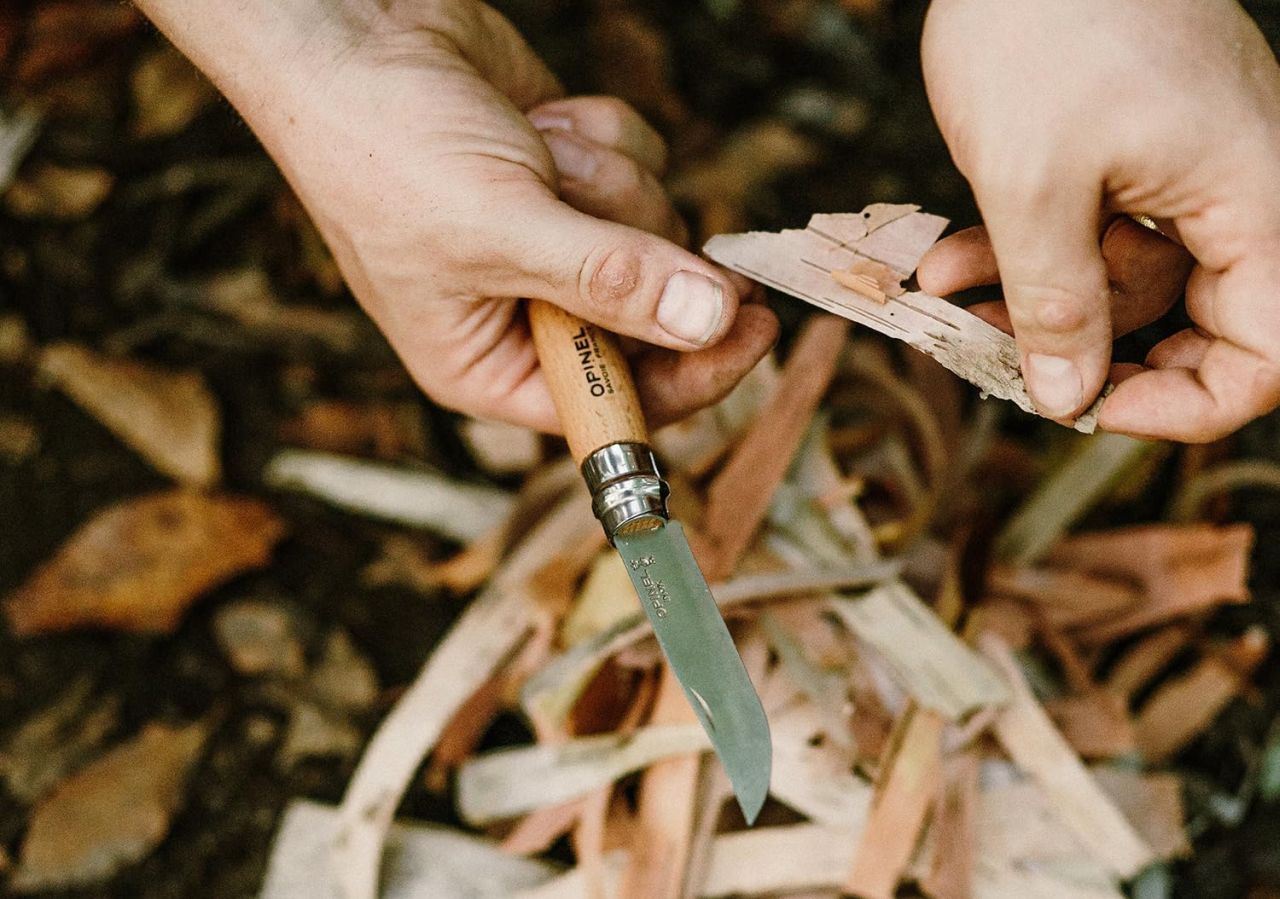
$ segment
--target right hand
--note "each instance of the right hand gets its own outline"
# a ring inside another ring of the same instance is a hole
[[[634,376],[651,424],[673,420],[721,398],[773,346],[778,322],[763,305],[739,306],[751,285],[681,248],[687,232],[658,181],[667,155],[662,141],[634,110],[614,98],[562,98],[560,85],[505,18],[477,0],[407,0],[378,4],[347,0],[287,0],[249,25],[282,31],[281,46],[257,55],[232,45],[219,54],[217,27],[191,28],[201,9],[213,15],[225,0],[144,0],[143,5],[224,91],[258,133],[316,222],[357,298],[386,335],[420,386],[443,406],[554,432],[559,430],[556,411],[538,363],[520,298],[540,298],[647,346],[633,355]]]

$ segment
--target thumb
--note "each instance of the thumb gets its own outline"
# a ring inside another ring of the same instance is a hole
[[[1103,387],[1109,368],[1112,338],[1108,281],[1098,237],[1100,194],[1098,188],[1063,182],[1044,189],[1024,192],[1004,189],[997,199],[978,198],[991,239],[1029,393],[1042,414],[1061,420],[1073,418],[1094,400]]]
[[[493,295],[543,299],[614,332],[676,350],[694,350],[716,343],[730,330],[740,298],[732,281],[715,266],[666,240],[637,229],[596,218],[577,211],[548,194],[522,201],[520,219],[495,224],[500,233],[492,237],[504,248],[505,264],[491,288]]]

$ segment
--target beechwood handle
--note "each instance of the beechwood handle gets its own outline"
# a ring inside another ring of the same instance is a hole
[[[528,314],[532,336],[544,374],[551,391],[572,456],[579,465],[594,451],[611,443],[624,442],[647,443],[648,437],[642,411],[628,365],[613,336],[600,327],[586,322],[550,303],[539,300],[529,300]]]

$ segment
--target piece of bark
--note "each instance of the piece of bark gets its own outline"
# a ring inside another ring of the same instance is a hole
[[[1127,700],[1106,690],[1096,689],[1084,694],[1060,698],[1046,703],[1045,709],[1066,740],[1079,755],[1087,759],[1110,759],[1129,754],[1136,749],[1136,740],[1134,723],[1128,713]]]
[[[284,533],[284,525],[268,507],[253,499],[215,496],[179,489],[124,501],[104,509],[79,528],[34,574],[5,601],[4,608],[14,634],[22,636],[93,626],[127,631],[168,633],[176,629],[188,607],[207,590],[236,575],[267,563],[272,548]]]
[[[1024,566],[994,565],[990,572],[987,587],[993,594],[1033,603],[1049,624],[1060,629],[1071,629],[1113,619],[1133,610],[1144,601],[1146,595],[1130,582],[1074,569]]]
[[[932,899],[970,899],[974,894],[975,864],[977,860],[976,817],[978,798],[979,762],[978,755],[970,750],[943,762],[943,780],[933,812],[932,832],[934,841],[930,867],[921,884],[923,891]]]
[[[60,343],[49,346],[40,354],[39,371],[48,384],[64,392],[160,472],[189,485],[208,486],[218,482],[221,473],[219,461],[220,415],[214,399],[199,372],[168,372],[130,360],[101,356],[75,344]]]
[[[857,259],[846,269],[831,270],[831,278],[842,286],[882,305],[890,299],[899,297],[905,292],[901,284],[902,276],[882,263],[867,259]]]
[[[526,592],[525,580],[550,554],[564,545],[590,538],[600,530],[590,514],[586,493],[572,493],[529,532],[480,596],[475,599],[426,662],[425,667],[376,731],[348,786],[341,809],[341,822],[335,831],[332,864],[344,899],[376,899],[383,845],[396,808],[419,765],[457,709],[500,669],[533,630],[536,604]]]
[[[270,461],[262,476],[269,487],[301,491],[349,511],[431,531],[464,544],[484,537],[507,518],[514,508],[515,498],[505,491],[483,485],[462,482],[435,472],[391,466],[359,459],[303,450],[283,450]]]
[[[618,895],[620,899],[680,899],[683,893],[696,819],[698,788],[702,765],[700,754],[687,754],[661,760],[647,769],[640,779],[638,827],[629,862],[624,870]],[[699,726],[676,677],[669,667],[665,667],[651,721],[653,725]]]
[[[1261,627],[1253,627],[1219,651],[1210,653],[1189,671],[1163,685],[1140,709],[1135,724],[1137,744],[1144,757],[1153,762],[1166,761],[1205,731],[1217,716],[1245,687],[1251,674],[1266,657],[1270,648],[1270,639]]]
[[[1113,489],[1120,477],[1144,459],[1159,451],[1159,445],[1145,442],[1120,434],[1104,433],[1089,439],[1078,438],[1069,457],[1049,475],[1042,479],[996,538],[992,553],[996,560],[1015,565],[1031,565],[1039,562],[1057,545],[1068,530]]]
[[[548,850],[555,841],[573,828],[585,806],[586,798],[578,798],[557,805],[547,806],[535,810],[520,820],[516,827],[508,833],[501,843],[502,851],[516,855],[534,855]]]
[[[1057,815],[1097,860],[1122,879],[1131,878],[1154,860],[1154,854],[1097,784],[1035,699],[1010,650],[994,635],[987,633],[980,637],[981,648],[1003,673],[1012,692],[1012,700],[996,717],[994,728],[997,738],[1016,764],[1040,785]]]
[[[989,662],[966,645],[903,583],[898,581],[874,589],[859,599],[832,599],[831,607],[845,624],[884,661],[894,678],[920,705],[938,712],[948,721],[956,721],[984,706],[998,706],[1009,700],[1009,690]]]
[[[541,437],[536,431],[503,422],[480,419],[467,419],[460,426],[461,436],[480,468],[491,475],[500,476],[525,473],[537,465],[542,455]]]
[[[1094,778],[1113,800],[1159,858],[1167,860],[1189,856],[1193,850],[1185,828],[1185,814],[1182,796],[1183,784],[1178,776],[1170,773],[1144,774],[1124,768],[1097,765],[1092,770]]]
[[[1154,632],[1137,643],[1120,657],[1109,673],[1105,682],[1106,689],[1128,700],[1145,686],[1181,652],[1190,644],[1193,635],[1192,628],[1182,625],[1171,625]]]
[[[485,682],[457,711],[442,731],[430,759],[424,779],[429,789],[443,794],[448,788],[449,778],[458,767],[471,756],[492,723],[500,712],[504,684],[499,676]]]
[[[714,561],[703,566],[709,580],[721,580],[732,571],[765,517],[771,501],[807,431],[812,418],[835,373],[837,361],[848,334],[847,322],[819,315],[806,322],[783,369],[776,391],[709,486],[703,533],[714,546]]]
[[[1249,556],[1253,543],[1253,531],[1249,525],[1195,525],[1146,525],[1074,536],[1057,545],[1048,558],[1049,565],[1117,578],[1141,585],[1146,600],[1126,613],[1077,629],[1072,636],[1083,643],[1095,646],[1169,620],[1209,610],[1221,604],[1248,602],[1247,578]]]
[[[205,724],[195,724],[180,728],[151,723],[133,740],[120,746],[65,781],[37,805],[32,815],[11,887],[20,892],[88,885],[103,880],[120,868],[146,856],[166,836],[172,816],[182,802],[188,774],[198,758],[209,730]]]
[[[906,343],[938,360],[946,368],[977,386],[983,393],[1012,401],[1027,412],[1036,413],[1021,374],[1018,351],[1012,337],[954,304],[918,291],[879,302],[837,285],[830,276],[833,270],[846,270],[860,258],[883,263],[905,279],[912,274],[921,257],[946,227],[947,220],[922,212],[914,205],[873,204],[857,214],[813,215],[806,229],[717,235],[707,242],[703,252],[718,263],[807,302]],[[1100,400],[1074,422],[1075,429],[1090,433],[1095,429]]]
[[[852,868],[844,886],[845,892],[861,899],[893,899],[898,884],[910,861],[941,784],[941,740],[946,721],[938,712],[912,704],[908,708],[896,741],[891,746],[891,759],[882,768],[880,780],[866,825],[862,832]]]

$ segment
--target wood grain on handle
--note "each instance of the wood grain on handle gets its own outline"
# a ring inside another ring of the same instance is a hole
[[[550,303],[531,299],[528,303],[528,314],[533,338],[544,374],[550,387],[573,458],[579,465],[593,451],[614,442],[649,442],[643,414],[627,362],[612,335],[598,326],[586,322]]]

